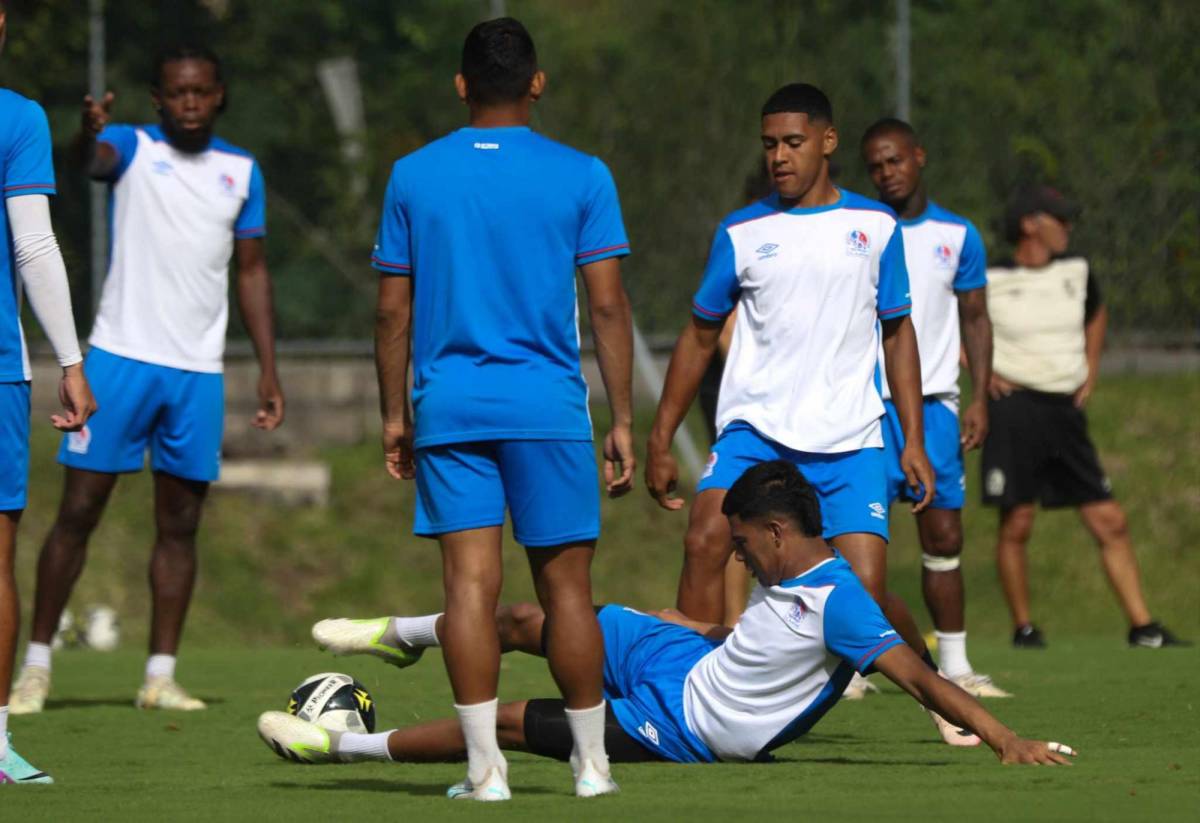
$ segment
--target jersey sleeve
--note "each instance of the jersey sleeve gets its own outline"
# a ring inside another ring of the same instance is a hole
[[[965,236],[959,257],[958,268],[952,285],[955,291],[969,291],[985,287],[987,282],[986,273],[986,251],[981,237],[974,225],[967,223]]]
[[[740,293],[740,286],[737,275],[734,248],[727,228],[721,224],[714,235],[701,283],[693,299],[692,309],[695,316],[703,320],[714,322],[721,321],[733,311]]]
[[[409,226],[402,194],[402,188],[397,172],[393,171],[385,194],[381,218],[371,259],[372,266],[380,271],[385,275],[404,276],[412,274]]]
[[[1100,287],[1094,274],[1091,270],[1090,261],[1088,261],[1088,271],[1086,283],[1085,306],[1085,322],[1090,321],[1103,305],[1103,299],[1101,293]]]
[[[113,124],[105,127],[96,138],[97,142],[104,142],[113,148],[117,155],[118,161],[110,179],[113,183],[122,176],[132,163],[138,147],[137,131],[134,126],[122,124]]]
[[[880,319],[887,320],[902,317],[911,313],[911,301],[909,279],[906,265],[902,229],[896,224],[880,258],[877,294],[877,311]]]
[[[575,262],[580,266],[611,257],[624,256],[630,254],[630,247],[624,226],[615,182],[607,166],[597,158],[593,158],[590,173],[587,198],[577,243]]]
[[[265,181],[258,164],[255,160],[252,165],[248,194],[235,223],[234,230],[236,239],[245,239],[265,236],[266,232],[265,223]]]
[[[904,642],[886,619],[876,603],[862,586],[856,580],[844,582],[835,587],[825,603],[824,620],[824,634],[826,648],[862,674],[867,674],[878,657],[887,650]]]
[[[26,195],[52,195],[56,193],[49,125],[43,109],[35,101],[27,100],[19,111],[18,120],[12,127],[13,138],[8,147],[2,183],[4,198]]]

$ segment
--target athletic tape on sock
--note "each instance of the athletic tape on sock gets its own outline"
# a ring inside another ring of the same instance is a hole
[[[922,553],[922,564],[925,569],[934,572],[946,572],[955,570],[960,567],[961,555],[956,555],[948,557],[931,555],[926,553]]]

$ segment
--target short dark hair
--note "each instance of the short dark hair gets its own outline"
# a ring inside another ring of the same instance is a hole
[[[807,83],[792,83],[777,89],[764,103],[761,113],[763,117],[778,113],[806,113],[811,121],[820,121],[833,124],[833,112],[832,105],[828,98],[819,88]]]
[[[870,140],[887,135],[898,134],[904,135],[915,145],[919,145],[920,141],[914,128],[907,122],[901,119],[893,117],[885,117],[878,120],[866,129],[859,144],[864,147]]]
[[[533,40],[523,24],[510,16],[479,23],[468,34],[463,44],[461,72],[467,86],[469,101],[484,105],[513,102],[522,98],[529,92],[530,85],[537,70],[537,56]]]
[[[157,53],[153,66],[150,86],[156,90],[161,87],[163,71],[166,64],[186,60],[198,60],[210,63],[213,67],[217,83],[224,85],[224,81],[221,61],[211,49],[197,44],[181,43],[164,48]]]
[[[737,516],[743,520],[755,519],[781,514],[793,521],[806,537],[820,537],[822,533],[822,521],[819,503],[814,488],[794,465],[787,461],[777,460],[757,464],[742,474],[729,489],[722,504],[722,513],[727,517]]]

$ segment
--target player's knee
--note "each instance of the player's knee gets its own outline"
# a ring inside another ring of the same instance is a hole
[[[1092,529],[1098,541],[1102,544],[1114,541],[1128,539],[1129,533],[1128,520],[1122,508],[1118,504],[1104,507],[1101,513],[1092,516]]]
[[[74,495],[63,499],[54,529],[61,535],[76,540],[86,540],[97,524],[104,509],[105,498],[86,495]]]
[[[730,553],[727,530],[722,523],[718,526],[705,522],[690,524],[684,538],[685,560],[689,564],[722,570]]]
[[[516,634],[542,620],[544,612],[537,604],[523,602],[508,606],[504,606],[497,610],[497,624],[502,633]]]
[[[930,531],[926,534],[923,543],[923,563],[924,567],[933,571],[948,571],[958,567],[959,560],[962,550],[962,535],[961,528],[951,524],[946,524]],[[939,564],[945,567],[936,568]]]
[[[1003,512],[1000,527],[1000,538],[1005,541],[1027,543],[1032,533],[1034,518],[1032,507],[1024,508]]]

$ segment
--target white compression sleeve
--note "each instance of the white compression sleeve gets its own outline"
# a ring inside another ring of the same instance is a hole
[[[7,198],[6,208],[13,244],[16,268],[20,276],[31,307],[56,354],[59,365],[65,367],[78,363],[82,360],[73,317],[65,265],[51,223],[48,197],[44,195],[26,195]]]

